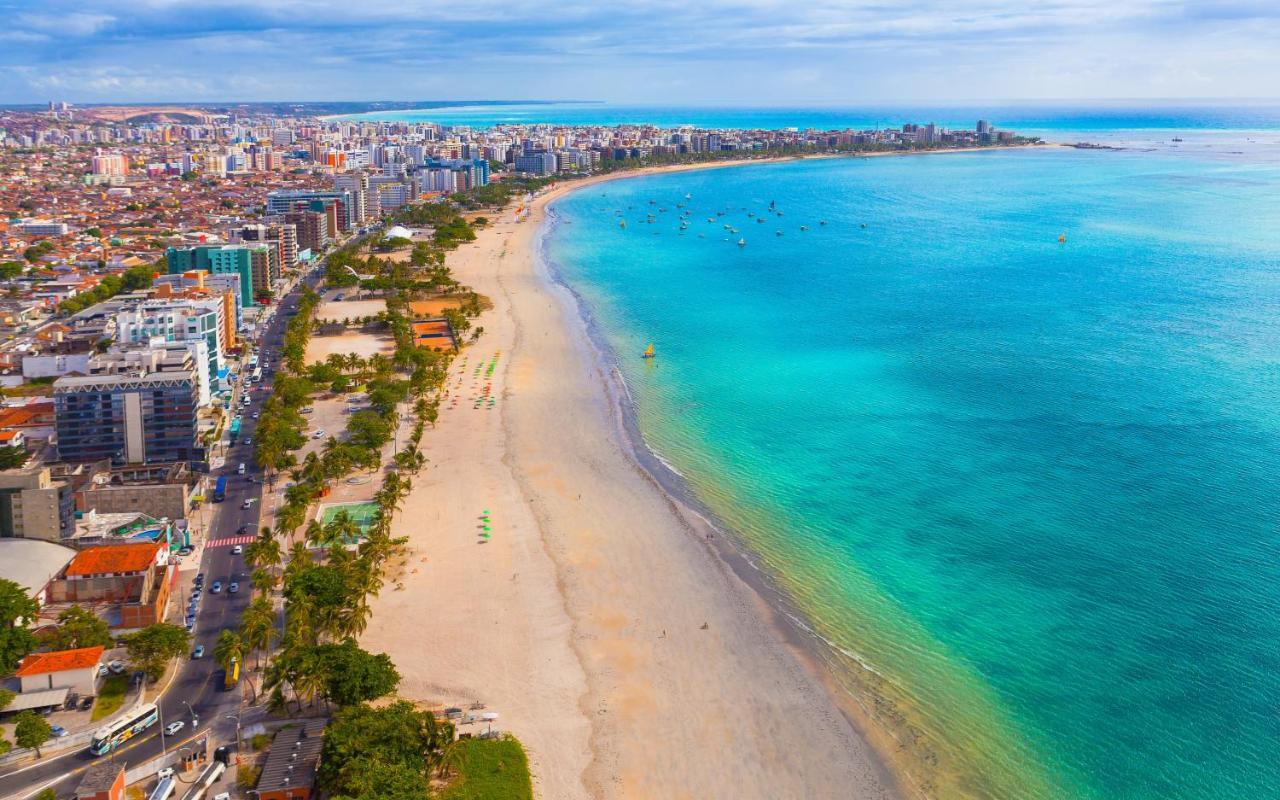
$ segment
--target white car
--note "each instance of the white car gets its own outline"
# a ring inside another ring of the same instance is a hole
[[[166,735],[171,736],[175,735],[184,728],[186,723],[183,721],[176,721],[168,724],[165,728]]]
[[[176,771],[171,767],[167,767],[157,771],[157,779],[163,781],[164,779],[174,777]]]
[[[231,551],[233,555],[239,555],[243,553],[243,545],[235,545]]]
[[[322,429],[318,429],[312,433],[312,439],[319,439],[323,438],[328,434]]]

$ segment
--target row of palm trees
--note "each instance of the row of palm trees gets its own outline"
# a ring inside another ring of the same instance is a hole
[[[386,473],[374,499],[378,509],[364,529],[344,511],[325,523],[309,515],[312,506],[334,482],[357,468],[376,469],[382,460],[378,452],[330,440],[298,462],[292,455],[277,462],[277,470],[287,463],[294,483],[285,490],[273,527],[263,527],[255,541],[246,546],[244,556],[252,572],[254,597],[239,629],[223,631],[214,649],[214,658],[227,669],[235,661],[244,666],[252,655],[258,668],[267,660],[260,688],[245,674],[254,700],[260,691],[269,692],[273,705],[313,703],[323,687],[322,664],[307,656],[317,644],[360,636],[367,627],[371,613],[369,600],[384,587],[387,564],[402,550],[405,540],[391,536],[391,522],[413,487],[409,477],[428,463],[419,446],[426,423],[434,424],[438,414],[439,394],[447,374],[448,358],[433,353],[425,357],[398,354],[396,359],[337,355],[326,362],[337,370],[366,370],[385,379],[400,362],[414,365],[403,385],[414,398],[415,423],[405,447],[393,456],[397,469]],[[344,587],[341,602],[320,602],[302,589],[304,573],[319,566],[325,569]],[[279,439],[286,439],[302,398],[296,398],[292,407],[273,396]],[[308,320],[296,316],[290,327],[303,348],[311,331]],[[279,629],[274,594],[280,588],[285,599],[283,634]],[[390,411],[393,425],[400,423],[393,407]]]

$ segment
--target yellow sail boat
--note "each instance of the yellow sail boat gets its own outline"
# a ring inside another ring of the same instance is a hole
[[[651,359],[655,357],[655,352],[653,343],[650,343],[642,354],[642,358],[647,359]]]

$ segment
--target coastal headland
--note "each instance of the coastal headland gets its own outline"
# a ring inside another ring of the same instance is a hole
[[[394,531],[410,539],[406,572],[376,600],[364,646],[389,653],[404,676],[400,694],[425,703],[449,706],[482,703],[527,746],[538,794],[545,798],[816,797],[890,798],[902,795],[880,757],[832,696],[814,660],[775,623],[776,613],[723,557],[708,525],[670,496],[638,465],[618,411],[617,385],[590,341],[572,295],[548,276],[537,255],[548,206],[564,194],[594,184],[644,173],[627,172],[559,185],[537,196],[527,208],[506,210],[473,242],[448,256],[456,278],[493,300],[494,308],[478,320],[485,334],[465,350],[451,371],[439,426],[422,440],[428,459]],[[760,160],[665,169],[727,168]],[[484,524],[493,532],[486,542],[477,535]]]

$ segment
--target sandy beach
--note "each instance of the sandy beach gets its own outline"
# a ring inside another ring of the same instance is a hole
[[[537,794],[543,798],[890,798],[898,795],[881,762],[833,701],[812,663],[773,625],[767,604],[722,559],[696,518],[680,507],[636,464],[610,394],[612,383],[596,356],[571,295],[541,272],[535,253],[548,205],[564,192],[627,174],[562,185],[535,199],[524,222],[509,211],[448,258],[456,276],[495,303],[476,323],[486,331],[453,365],[439,425],[421,443],[430,463],[418,476],[394,531],[410,539],[409,562],[376,600],[364,647],[390,653],[404,677],[400,694],[428,704],[461,705],[478,702],[500,715],[495,725],[518,735],[529,752]],[[493,537],[483,544],[478,535],[487,512]]]

